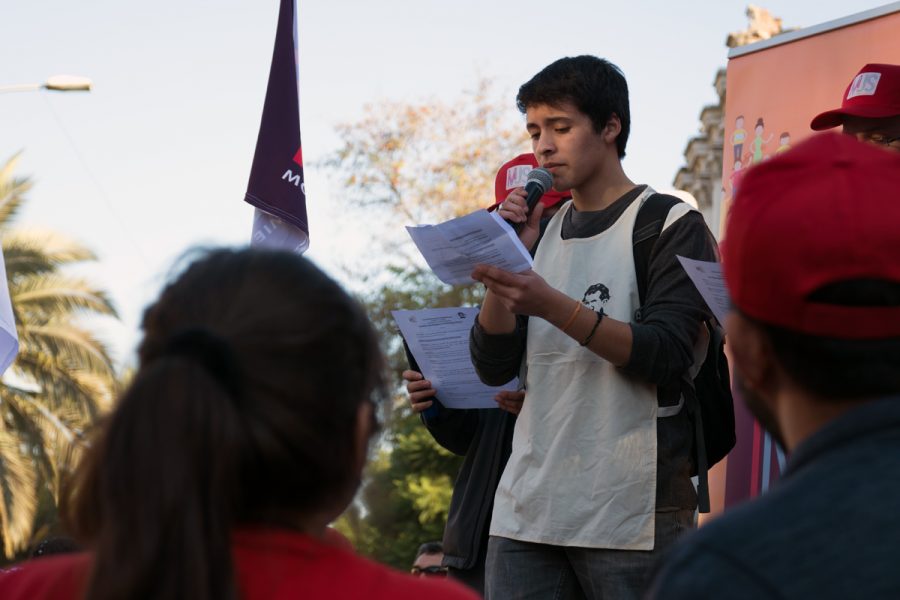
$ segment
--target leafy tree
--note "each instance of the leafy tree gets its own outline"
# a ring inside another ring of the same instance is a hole
[[[400,569],[410,568],[417,546],[426,541],[440,540],[447,516],[453,478],[462,460],[436,445],[416,416],[407,411],[401,415],[399,410],[394,416],[391,428],[367,471],[366,483],[359,500],[339,521],[338,528],[349,537],[358,551]]]
[[[369,231],[376,231],[370,242],[388,259],[367,271],[348,269],[352,278],[369,286],[362,298],[388,352],[389,367],[397,379],[407,363],[391,311],[397,309],[414,309],[479,304],[484,293],[480,286],[448,286],[439,281],[423,263],[401,225],[440,222],[493,204],[493,181],[499,165],[527,150],[527,139],[511,101],[498,102],[489,81],[483,80],[452,103],[426,101],[417,103],[385,102],[365,108],[368,115],[358,122],[338,126],[341,148],[325,162],[339,175],[347,212],[365,219]],[[386,430],[369,467],[360,496],[336,524],[360,552],[401,569],[409,568],[419,543],[441,539],[454,479],[462,460],[437,445],[408,406],[403,385],[398,385],[397,395],[386,419]],[[391,228],[370,226],[380,216]]]
[[[86,280],[64,274],[65,266],[96,258],[85,247],[56,233],[14,230],[10,225],[31,187],[30,180],[13,176],[18,156],[14,156],[0,168],[0,228],[9,289],[20,345],[18,357],[0,385],[0,533],[5,557],[10,557],[30,542],[39,505],[57,501],[61,481],[82,448],[83,433],[112,402],[116,380],[112,361],[104,344],[78,320],[87,315],[117,316],[108,295]]]
[[[491,81],[482,79],[450,103],[434,100],[417,102],[385,101],[364,107],[366,116],[357,122],[341,124],[337,128],[341,147],[324,162],[338,177],[343,190],[342,197],[349,211],[364,219],[367,225],[380,214],[390,226],[378,228],[371,242],[381,245],[391,263],[405,267],[421,263],[402,225],[440,222],[493,204],[493,184],[496,171],[504,162],[528,150],[528,139],[512,100],[498,100]]]

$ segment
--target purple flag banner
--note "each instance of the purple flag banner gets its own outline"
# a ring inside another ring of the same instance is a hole
[[[297,23],[297,0],[281,0],[274,49],[262,118],[245,200],[256,208],[253,226],[252,245],[286,249],[301,253],[308,249],[309,239],[300,129],[299,109]]]

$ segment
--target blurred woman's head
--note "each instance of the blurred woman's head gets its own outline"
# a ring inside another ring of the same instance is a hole
[[[89,596],[97,598],[129,597],[137,592],[148,597],[226,598],[235,596],[228,536],[235,525],[256,523],[291,527],[315,534],[346,507],[357,488],[369,438],[375,427],[373,396],[383,389],[383,365],[374,330],[357,302],[306,259],[289,253],[246,249],[210,251],[190,265],[145,312],[138,371],[95,443],[69,497],[66,518],[74,533],[94,549],[95,565]]]

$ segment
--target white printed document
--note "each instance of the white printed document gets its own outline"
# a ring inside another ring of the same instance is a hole
[[[720,263],[695,260],[680,256],[676,256],[699,292],[718,321],[724,328],[725,318],[731,307],[730,299],[722,271]]]
[[[487,264],[515,273],[524,271],[532,267],[531,256],[522,244],[513,228],[495,212],[479,211],[435,225],[407,226],[407,230],[429,266],[442,282],[453,285],[473,283],[470,275],[476,264]]]
[[[479,408],[497,408],[494,397],[499,390],[515,390],[519,387],[517,379],[498,387],[487,386],[480,381],[471,362],[469,350],[469,332],[480,309],[473,307],[455,307],[417,310],[395,310],[392,314],[424,377],[431,382],[441,403],[448,408],[464,409]]]

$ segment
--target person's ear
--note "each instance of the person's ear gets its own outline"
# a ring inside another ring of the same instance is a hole
[[[369,443],[373,433],[374,414],[375,406],[370,402],[364,401],[360,403],[357,411],[354,435],[354,468],[357,473],[361,472],[365,464],[368,457]]]
[[[758,393],[766,394],[775,383],[774,378],[776,372],[773,353],[770,342],[764,331],[755,324],[736,311],[731,311],[726,319],[726,327],[728,345],[734,358],[734,367],[740,374],[746,387]]]
[[[601,135],[604,141],[609,144],[614,144],[619,134],[621,133],[622,127],[620,118],[614,112],[604,126]]]

